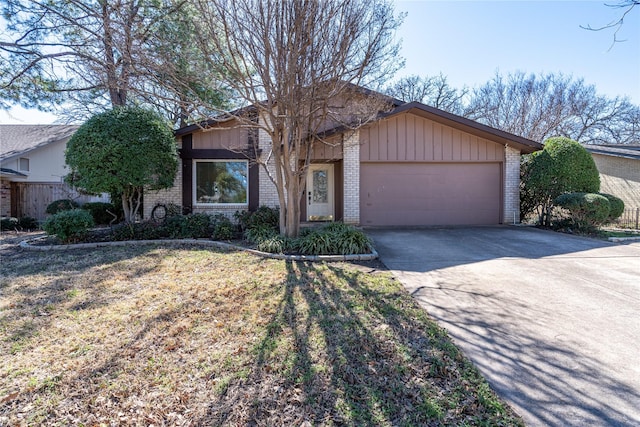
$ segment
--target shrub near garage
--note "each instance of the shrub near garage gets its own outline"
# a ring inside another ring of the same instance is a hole
[[[545,141],[543,150],[523,156],[521,166],[520,207],[523,218],[537,210],[538,224],[548,226],[552,223],[552,214],[556,199],[562,194],[572,192],[597,193],[600,188],[599,172],[591,155],[580,143],[565,137],[555,137]]]
[[[610,206],[610,210],[609,215],[606,221],[607,223],[615,220],[623,214],[625,205],[623,200],[613,195],[604,193],[598,193],[602,196],[606,198],[609,202]]]
[[[77,240],[85,236],[90,228],[94,226],[94,222],[90,213],[81,209],[74,209],[60,212],[48,218],[43,224],[43,228],[48,235],[54,235],[64,242],[67,243]]]
[[[610,204],[607,198],[599,194],[575,192],[576,193],[567,193],[556,198],[555,202],[558,206],[568,210],[574,226],[579,230],[590,231],[606,221],[609,216],[610,208]]]

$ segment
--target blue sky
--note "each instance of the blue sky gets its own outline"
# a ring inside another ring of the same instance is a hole
[[[492,78],[496,71],[505,74],[517,71],[529,73],[561,73],[584,79],[586,83],[595,85],[599,93],[611,96],[627,96],[636,104],[640,104],[640,6],[628,14],[617,38],[627,40],[612,45],[614,29],[591,32],[580,27],[598,27],[618,19],[623,11],[605,6],[605,1],[416,1],[395,1],[397,11],[408,13],[397,35],[402,41],[402,55],[406,61],[406,67],[399,71],[396,77],[414,74],[426,76],[442,73],[448,77],[450,84],[456,87],[480,85]],[[10,116],[5,112],[0,112],[0,123],[51,123],[57,119],[54,115],[14,108]]]
[[[413,74],[428,75],[445,74],[454,87],[479,85],[492,78],[497,70],[503,74],[518,71],[529,73],[561,73],[584,79],[586,83],[595,85],[598,92],[612,97],[618,95],[627,96],[636,104],[640,104],[640,7],[636,7],[625,19],[624,24],[618,33],[618,38],[627,40],[612,46],[614,30],[588,31],[579,26],[600,27],[619,18],[623,10],[606,7],[602,1],[396,1],[396,9],[408,13],[398,35],[402,40],[402,53],[407,65],[396,76]],[[607,0],[612,4],[618,0]]]

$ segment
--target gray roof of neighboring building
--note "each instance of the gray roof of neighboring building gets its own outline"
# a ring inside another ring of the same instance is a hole
[[[640,160],[640,144],[613,144],[609,145],[586,145],[585,148],[593,154],[597,154],[618,157]]]
[[[0,159],[5,159],[26,153],[40,147],[56,142],[69,139],[77,129],[78,125],[53,125],[0,125]]]

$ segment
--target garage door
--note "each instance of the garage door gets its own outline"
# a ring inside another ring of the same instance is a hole
[[[361,185],[360,192],[361,224],[380,226],[403,225],[409,226],[428,225],[463,225],[496,224],[500,222],[501,188],[501,163],[452,163],[448,164],[418,163],[362,163],[361,168]]]

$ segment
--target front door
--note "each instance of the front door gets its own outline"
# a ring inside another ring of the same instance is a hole
[[[332,221],[334,218],[334,171],[333,164],[314,164],[309,167],[306,186],[307,212],[307,221]]]

